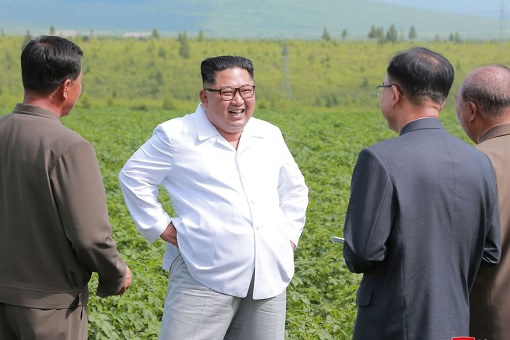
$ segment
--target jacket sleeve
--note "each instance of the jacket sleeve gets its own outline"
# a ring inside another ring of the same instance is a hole
[[[481,265],[490,266],[498,264],[501,256],[501,237],[500,214],[498,206],[497,191],[497,187],[495,179],[490,188],[490,193],[493,194],[488,197],[493,199],[490,199],[487,205],[487,212],[486,229],[488,230],[484,245],[484,248]]]
[[[360,153],[352,176],[351,187],[351,193],[344,228],[344,236],[345,240],[343,254],[347,267],[354,273],[365,273],[385,259],[387,249],[386,242],[390,234],[392,226],[392,211],[394,206],[393,197],[393,187],[389,175],[375,155],[366,149]]]
[[[116,243],[112,237],[112,230],[109,220],[107,204],[103,181],[95,152],[91,144],[85,141],[72,144],[57,161],[52,172],[52,177],[55,196],[65,232],[79,263],[89,271],[98,273],[99,282],[96,295],[103,297],[115,294],[120,290],[124,282],[126,273],[126,266],[117,249]]]

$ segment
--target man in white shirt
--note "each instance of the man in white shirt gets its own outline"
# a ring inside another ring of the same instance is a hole
[[[205,59],[201,65],[203,88],[199,93],[201,102],[194,113],[167,121],[156,127],[152,136],[127,162],[118,176],[126,203],[139,231],[152,243],[160,237],[167,242],[163,268],[169,269],[169,284],[165,304],[160,339],[264,339],[284,339],[286,304],[286,289],[294,273],[293,253],[303,229],[308,201],[308,190],[303,177],[285,143],[280,130],[272,124],[252,117],[255,107],[254,69],[250,60],[239,56],[221,56]],[[157,198],[159,185],[163,186],[169,194],[177,216],[171,217],[164,211]]]

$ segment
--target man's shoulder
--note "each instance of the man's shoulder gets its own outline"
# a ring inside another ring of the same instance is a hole
[[[53,150],[51,151],[56,156],[66,155],[80,156],[85,153],[90,154],[95,153],[92,143],[75,131],[61,124],[56,124],[42,134],[41,137],[41,141],[47,150]]]
[[[258,118],[252,117],[251,117],[247,125],[248,128],[253,131],[259,133],[271,134],[275,134],[280,135],[281,131],[279,127],[274,124],[264,120]]]
[[[434,150],[429,154],[438,154],[442,152],[451,152],[452,149],[459,152],[480,153],[473,146],[443,129],[424,129],[422,130],[416,130],[417,134],[411,132],[381,141],[365,148],[369,152],[378,155],[406,155],[411,156],[420,153],[430,153],[426,150]]]
[[[250,123],[251,124],[256,125],[262,127],[270,127],[278,129],[278,127],[274,124],[268,121],[255,117],[251,117],[249,121]]]
[[[170,129],[183,126],[187,124],[191,124],[192,122],[192,115],[194,114],[188,114],[184,116],[175,117],[168,120],[161,122],[156,126],[165,129]]]
[[[510,134],[506,135],[503,135],[488,139],[481,142],[477,145],[476,146],[477,149],[485,153],[485,152],[493,150],[502,149],[506,150],[510,149],[508,147],[510,143]]]
[[[205,123],[200,123],[200,119],[197,120],[196,113],[192,113],[170,119],[159,124],[155,127],[153,133],[156,134],[161,133],[165,135],[172,136],[179,135],[196,134],[197,128]]]
[[[476,146],[477,150],[485,154],[497,168],[506,168],[510,163],[510,154],[509,150],[510,140],[510,134],[508,135],[502,135],[492,138],[485,140]]]
[[[510,124],[502,124],[504,125],[497,126],[487,132],[481,139],[482,141],[477,145],[477,149],[478,149],[484,152],[501,149],[507,150],[510,142]]]
[[[56,140],[63,143],[71,141],[81,142],[86,141],[80,134],[65,125],[58,119],[54,119],[41,115],[29,115],[13,112],[0,117],[0,122],[3,127],[16,133],[18,138],[33,139],[44,141]]]
[[[397,149],[406,144],[401,138],[396,137],[392,137],[378,142],[369,146],[365,147],[364,150],[365,150],[372,153],[382,153],[389,152],[393,150]]]
[[[50,139],[60,142],[63,144],[76,143],[91,143],[74,130],[57,121],[47,121],[44,133],[44,137]]]

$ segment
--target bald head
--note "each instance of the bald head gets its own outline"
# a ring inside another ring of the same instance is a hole
[[[502,65],[490,65],[478,68],[467,75],[460,87],[456,96],[456,114],[459,122],[463,129],[473,142],[478,144],[486,133],[493,128],[499,125],[510,123],[510,69]]]
[[[466,77],[459,90],[460,99],[466,103],[471,102],[475,104],[480,112],[480,114],[493,121],[500,121],[504,119],[510,119],[510,69],[502,65],[492,65],[480,67],[474,70]]]

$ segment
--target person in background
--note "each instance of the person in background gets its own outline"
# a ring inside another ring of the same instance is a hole
[[[476,144],[478,149],[489,157],[495,170],[498,194],[501,227],[502,249],[500,262],[498,266],[492,267],[481,267],[475,281],[470,297],[471,316],[470,321],[470,335],[478,339],[507,339],[510,334],[510,306],[508,302],[510,298],[510,257],[508,251],[510,244],[510,178],[508,174],[510,166],[510,69],[502,65],[488,65],[476,69],[467,76],[459,88],[456,98],[456,109],[458,121],[471,140]]]
[[[219,56],[205,59],[201,64],[203,88],[199,93],[200,101],[195,113],[167,121],[157,126],[151,138],[134,153],[121,170],[119,178],[126,204],[139,230],[150,243],[161,237],[167,244],[163,267],[169,270],[169,282],[162,322],[160,339],[261,339],[284,339],[286,304],[286,289],[294,273],[294,251],[304,226],[308,197],[308,190],[303,177],[278,128],[270,123],[252,117],[255,109],[254,67],[250,60],[240,56]],[[158,201],[158,187],[160,183],[169,194],[176,216],[170,217]]]
[[[131,283],[131,272],[118,253],[109,222],[105,192],[98,162],[92,145],[76,133],[62,125],[61,118],[69,114],[81,94],[82,86],[81,60],[83,52],[76,44],[61,37],[41,36],[27,43],[21,54],[21,68],[24,91],[23,102],[16,105],[12,113],[0,117],[0,339],[88,339],[87,313],[88,285],[92,272],[98,272],[97,296],[122,295]]]
[[[439,120],[439,113],[443,107],[453,81],[454,71],[449,61],[440,54],[422,47],[415,47],[397,54],[390,60],[384,82],[376,88],[381,90],[380,107],[390,129],[398,132],[399,136],[365,148],[360,152],[352,175],[351,192],[344,228],[344,258],[349,269],[355,273],[364,273],[357,294],[357,312],[353,339],[448,339],[469,334],[469,293],[481,263],[492,265],[497,264],[500,256],[500,229],[495,180],[490,160],[470,145],[446,132]]]

